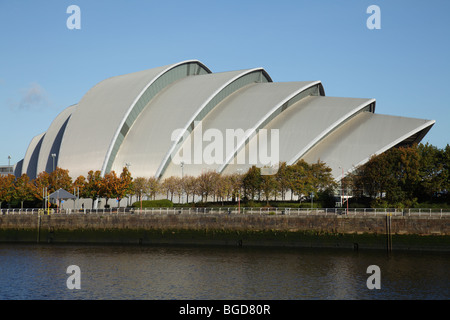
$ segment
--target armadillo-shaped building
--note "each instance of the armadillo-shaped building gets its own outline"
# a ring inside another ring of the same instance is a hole
[[[253,165],[264,167],[268,164],[259,160],[251,162],[252,145],[257,145],[257,141],[266,141],[266,149],[280,161],[290,165],[301,159],[311,163],[321,160],[331,167],[333,176],[338,179],[375,155],[382,153],[391,148],[419,142],[436,121],[375,114],[375,99],[327,97],[320,81],[274,82],[263,68],[214,73],[200,61],[191,60],[110,78],[99,83],[89,90],[78,103],[67,108],[54,119],[47,131],[32,138],[24,158],[15,167],[15,175],[26,173],[33,179],[42,171],[51,172],[55,166],[68,170],[73,179],[92,170],[99,170],[104,174],[112,171],[120,172],[127,165],[133,177],[150,177],[165,178],[170,176],[199,175],[205,170],[214,170],[220,173],[244,172]]]

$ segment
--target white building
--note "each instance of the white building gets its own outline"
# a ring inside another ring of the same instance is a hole
[[[119,172],[127,165],[133,177],[154,177],[163,178],[174,175],[198,175],[204,170],[215,170],[221,173],[244,172],[255,163],[250,161],[242,162],[252,150],[252,144],[263,140],[262,132],[277,132],[278,140],[266,139],[268,149],[277,153],[277,160],[292,164],[301,159],[311,163],[321,160],[333,169],[332,173],[337,180],[357,166],[368,161],[371,156],[382,153],[393,147],[420,142],[436,121],[375,114],[376,99],[327,97],[320,81],[274,82],[265,70],[261,68],[215,73],[199,61],[190,60],[170,65],[109,78],[99,83],[87,92],[77,104],[67,108],[56,117],[46,132],[40,134],[32,139],[24,158],[15,167],[15,175],[26,173],[33,179],[42,171],[50,172],[57,166],[68,170],[73,179],[81,175],[86,176],[89,170],[100,170],[104,174],[112,170]],[[212,139],[221,136],[226,138],[229,131],[236,132],[243,129],[244,135],[234,137],[231,145],[228,140],[220,144]],[[224,161],[196,161],[195,156],[206,154]],[[184,163],[174,161],[174,156],[183,149]],[[195,143],[200,135],[202,144]],[[204,133],[213,133],[208,139]],[[260,160],[256,166],[265,164]],[[188,158],[186,151],[192,151]]]

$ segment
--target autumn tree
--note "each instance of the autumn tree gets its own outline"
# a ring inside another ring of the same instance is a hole
[[[109,207],[108,203],[109,199],[112,199],[117,198],[119,183],[119,178],[115,172],[116,171],[112,171],[106,174],[105,174],[101,180],[99,194],[100,197],[105,198],[106,202],[105,203],[105,207]]]
[[[117,193],[118,205],[120,204],[120,200],[122,199],[131,193],[132,189],[132,183],[133,179],[130,172],[127,167],[123,167],[122,171],[120,175],[119,185],[117,189]]]
[[[276,174],[275,173],[275,178],[277,182],[277,189],[281,195],[281,199],[285,201],[285,196],[286,194],[289,190],[289,174],[288,167],[286,163],[287,162],[280,162],[278,170]]]
[[[218,175],[215,187],[215,192],[218,198],[217,200],[222,202],[222,206],[224,203],[224,199],[228,199],[232,192],[232,185],[231,176],[229,175]]]
[[[217,199],[216,199],[221,192],[220,190],[222,181],[221,176],[219,173],[215,171],[211,171],[210,174],[211,193],[213,198],[214,203]]]
[[[278,189],[278,182],[275,176],[276,175],[262,175],[261,178],[261,190],[268,206],[269,202],[269,198],[274,195],[275,195]]]
[[[181,183],[183,190],[186,195],[186,202],[189,203],[189,196],[192,195],[192,202],[195,202],[196,182],[196,178],[192,176],[184,176],[181,181]]]
[[[116,172],[113,170],[106,174],[104,176],[101,180],[100,187],[100,197],[104,197],[106,200],[106,205],[108,205],[108,199],[116,199],[119,208],[120,204],[120,200],[124,198],[132,189],[132,181],[131,174],[125,166],[120,176],[121,177],[117,176]]]
[[[49,189],[49,194],[54,192],[60,189],[63,189],[70,192],[72,188],[72,179],[69,174],[69,171],[58,167],[57,166],[55,170],[54,171],[50,173],[48,177]]]
[[[132,183],[132,190],[135,196],[136,195],[138,199],[138,201],[141,201],[144,194],[148,194],[149,192],[148,183],[148,179],[147,179],[143,177],[138,177],[134,179]]]
[[[84,191],[86,187],[87,182],[85,177],[83,175],[79,175],[73,183],[73,188],[77,194],[77,195],[79,194],[80,196],[84,194]]]
[[[201,196],[201,200],[202,202],[206,201],[207,203],[208,199],[208,196],[213,192],[214,184],[214,180],[215,174],[211,171],[203,171],[202,174],[197,177],[197,194]]]
[[[1,209],[2,202],[10,202],[12,198],[14,190],[14,188],[15,176],[10,174],[8,175],[0,175],[0,207]]]
[[[155,200],[156,196],[159,192],[161,187],[159,181],[154,177],[150,177],[147,181],[147,193],[150,197],[151,199]]]
[[[173,196],[176,191],[176,185],[177,181],[174,175],[163,180],[161,187],[162,191],[166,193],[167,197],[168,200],[169,198],[169,193],[170,195],[170,200],[173,201]]]
[[[181,178],[179,177],[174,177],[173,192],[175,194],[178,196],[178,202],[181,203],[181,199],[183,194],[183,190]]]
[[[50,185],[50,174],[45,171],[42,172],[38,174],[38,175],[34,181],[34,194],[35,198],[42,200],[43,200],[43,195],[46,189],[47,189],[48,194],[52,193],[48,189]]]
[[[88,172],[87,179],[83,192],[82,196],[88,198],[92,199],[92,208],[93,208],[95,200],[97,200],[99,197],[101,190],[101,184],[102,180],[101,173],[99,170],[95,171],[95,172],[92,170]]]
[[[13,197],[13,199],[19,200],[21,203],[21,207],[23,210],[23,205],[24,201],[29,201],[34,199],[34,194],[33,185],[30,180],[30,179],[27,174],[23,174],[18,178],[17,178],[14,184]]]

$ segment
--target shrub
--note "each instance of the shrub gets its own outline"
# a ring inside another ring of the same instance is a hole
[[[148,200],[142,201],[142,207],[145,208],[152,208],[169,207],[173,207],[173,202],[167,199],[163,199],[159,200]],[[132,206],[136,208],[140,208],[141,206],[141,202],[139,201],[135,202],[134,202]]]

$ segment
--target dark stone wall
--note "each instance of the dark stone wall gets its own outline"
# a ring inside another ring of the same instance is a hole
[[[379,216],[375,217],[335,215],[321,216],[257,215],[240,215],[176,214],[142,214],[132,213],[110,214],[93,213],[89,214],[54,214],[48,215],[28,214],[0,215],[0,241],[19,242],[23,241],[32,242],[134,243],[141,244],[150,243],[205,244],[260,245],[271,245],[321,247],[370,248],[386,248],[389,238],[393,249],[425,249],[450,250],[450,217],[404,216]]]

